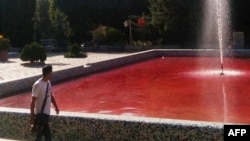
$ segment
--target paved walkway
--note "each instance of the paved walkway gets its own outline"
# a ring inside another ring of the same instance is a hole
[[[88,57],[86,58],[64,58],[63,54],[58,53],[56,54],[48,53],[47,56],[48,56],[45,62],[45,64],[51,64],[53,67],[53,71],[61,70],[66,69],[77,66],[86,66],[90,63],[101,62],[99,61],[107,60],[124,56],[130,54],[128,53],[94,53],[91,52],[87,53]],[[7,62],[0,62],[0,84],[8,81],[15,80],[22,78],[29,77],[41,74],[41,70],[42,64],[32,65],[31,65],[27,62],[25,62],[21,61],[17,54],[11,54]]]
[[[0,137],[0,141],[20,141],[18,140],[14,140],[1,138]]]

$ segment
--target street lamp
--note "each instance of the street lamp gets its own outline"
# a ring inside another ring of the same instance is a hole
[[[130,45],[132,45],[132,28],[131,23],[131,19],[130,17],[128,21],[127,19],[124,23],[124,27],[128,28],[127,27],[129,28],[129,35],[130,41]]]

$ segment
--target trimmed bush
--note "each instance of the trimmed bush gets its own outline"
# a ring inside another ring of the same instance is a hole
[[[63,56],[66,58],[85,58],[88,56],[84,53],[80,53],[76,55],[75,54],[67,53]]]
[[[10,40],[7,38],[1,38],[0,41],[0,51],[7,50],[10,48]]]
[[[80,53],[81,49],[80,45],[76,44],[72,44],[70,50],[70,52],[65,54],[64,57],[67,58],[83,58],[87,57],[86,53],[82,52],[81,51]]]
[[[71,51],[70,52],[71,54],[78,55],[80,53],[80,49],[81,49],[79,45],[77,44],[73,44],[71,47]]]
[[[20,59],[23,61],[30,61],[31,63],[41,61],[39,62],[44,62],[46,60],[47,56],[43,46],[40,44],[36,42],[32,42],[32,43],[26,45],[22,50],[20,54]]]

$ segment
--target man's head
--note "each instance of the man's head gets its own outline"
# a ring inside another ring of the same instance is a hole
[[[52,70],[52,66],[50,65],[47,65],[43,66],[42,70],[42,74],[44,78],[50,79],[51,78]]]

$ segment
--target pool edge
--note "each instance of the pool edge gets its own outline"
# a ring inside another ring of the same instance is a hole
[[[127,140],[131,140],[144,141],[144,140],[151,141],[157,140],[161,141],[170,140],[176,140],[180,141],[187,140],[200,141],[198,140],[211,141],[211,140],[218,141],[223,141],[223,132],[224,132],[222,123],[208,122],[181,120],[170,119],[154,118],[142,117],[122,116],[114,115],[96,114],[73,112],[61,112],[60,115],[55,115],[55,113],[52,113],[51,118],[51,129],[54,140],[100,140],[104,141],[117,140],[123,141]],[[0,131],[1,129],[0,137],[8,138],[12,138],[24,140],[32,140],[34,137],[30,134],[29,129],[29,109],[7,108],[0,107]]]

